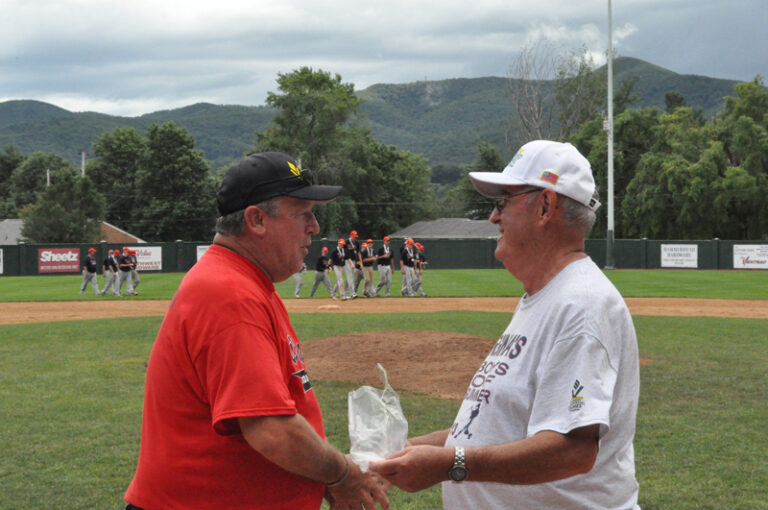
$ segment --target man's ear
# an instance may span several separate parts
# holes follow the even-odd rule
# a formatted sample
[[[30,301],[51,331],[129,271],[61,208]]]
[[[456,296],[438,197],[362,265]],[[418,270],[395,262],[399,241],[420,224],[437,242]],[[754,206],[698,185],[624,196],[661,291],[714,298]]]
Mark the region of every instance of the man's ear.
[[[540,193],[540,200],[537,211],[538,213],[538,220],[544,223],[548,223],[553,218],[557,204],[557,195],[553,190],[546,189]]]
[[[262,237],[266,232],[265,220],[267,216],[266,212],[256,206],[250,206],[245,209],[244,214],[245,228],[255,235]]]

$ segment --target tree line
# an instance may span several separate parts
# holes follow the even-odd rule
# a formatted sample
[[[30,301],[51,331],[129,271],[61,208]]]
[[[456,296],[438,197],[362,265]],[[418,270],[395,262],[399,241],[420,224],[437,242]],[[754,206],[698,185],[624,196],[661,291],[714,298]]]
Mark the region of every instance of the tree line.
[[[768,235],[768,93],[759,75],[751,82],[738,84],[719,118],[707,120],[675,93],[667,93],[667,108],[632,108],[631,83],[623,83],[616,94],[615,139],[616,238],[692,239],[696,238],[765,239]],[[59,156],[37,152],[27,157],[9,146],[0,153],[0,217],[25,219],[23,236],[35,242],[89,242],[98,238],[99,221],[107,221],[148,241],[210,241],[216,216],[215,192],[220,182],[186,130],[171,122],[151,125],[145,135],[132,128],[119,128],[98,138],[84,176]],[[505,165],[496,146],[480,141],[474,163],[452,169],[430,168],[425,158],[376,141],[365,124],[353,86],[336,74],[304,67],[277,77],[277,91],[268,95],[266,103],[278,112],[269,128],[255,134],[252,151],[277,150],[291,154],[312,170],[318,184],[343,184],[343,194],[334,202],[316,209],[322,237],[336,237],[354,228],[367,237],[380,237],[417,221],[443,217],[488,218],[492,204],[475,193],[466,175],[471,171],[501,171]],[[519,124],[531,126],[527,138],[544,137],[572,142],[591,161],[604,205],[607,177],[607,143],[600,100],[605,81],[581,58],[558,64],[554,95],[539,97],[529,88],[530,100],[524,103],[517,92]],[[593,236],[604,237],[607,207],[600,208]],[[519,76],[510,82],[518,87],[527,81]]]
[[[705,121],[700,111],[685,105],[685,99],[675,94],[667,94],[667,109],[662,111],[656,108],[626,109],[614,118],[614,139],[615,231],[616,238],[693,239],[734,239],[753,240],[768,239],[768,92],[761,76],[735,86],[735,95],[726,99],[724,112],[717,118]],[[570,139],[590,161],[604,196],[607,188],[607,141],[600,118],[585,122]],[[606,228],[606,207],[601,207],[593,234],[602,237]]]

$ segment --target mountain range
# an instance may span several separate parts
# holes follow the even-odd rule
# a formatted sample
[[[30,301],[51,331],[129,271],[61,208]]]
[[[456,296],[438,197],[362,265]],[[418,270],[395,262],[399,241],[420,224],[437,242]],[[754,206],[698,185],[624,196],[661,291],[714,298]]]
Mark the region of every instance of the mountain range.
[[[499,77],[413,82],[406,84],[377,84],[356,92],[363,101],[361,110],[374,137],[381,142],[424,156],[432,166],[443,164],[466,164],[475,159],[477,143],[484,141],[494,144],[506,159],[512,155],[508,144],[515,148],[526,141],[515,127],[516,116],[509,85],[509,78]],[[92,112],[72,112],[50,104],[33,100],[13,100],[0,103],[0,148],[12,146],[26,155],[36,151],[57,153],[79,167],[81,152],[91,153],[93,142],[104,133],[123,127],[132,127],[143,134],[151,124],[173,121],[192,135],[215,171],[222,169],[252,148],[257,132],[267,129],[276,112],[269,106],[219,105],[200,103],[181,108],[154,112],[136,117],[121,117]],[[614,62],[614,81],[617,87],[626,80],[634,80],[633,92],[639,99],[632,107],[654,106],[664,109],[666,92],[675,92],[682,95],[688,105],[701,109],[705,118],[714,117],[723,108],[725,96],[733,95],[736,81],[693,75],[682,75],[632,57],[619,57]]]

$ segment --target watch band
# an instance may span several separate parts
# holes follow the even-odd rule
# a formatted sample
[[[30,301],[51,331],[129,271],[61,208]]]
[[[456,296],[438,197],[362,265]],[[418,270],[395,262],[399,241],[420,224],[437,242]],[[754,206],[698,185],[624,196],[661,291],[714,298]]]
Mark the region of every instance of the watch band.
[[[468,471],[466,467],[465,451],[464,447],[454,447],[454,463],[449,472],[449,478],[454,482],[459,483],[464,481],[468,475]]]
[[[465,451],[464,447],[455,446],[454,466],[458,466],[461,467],[466,468],[465,461]]]

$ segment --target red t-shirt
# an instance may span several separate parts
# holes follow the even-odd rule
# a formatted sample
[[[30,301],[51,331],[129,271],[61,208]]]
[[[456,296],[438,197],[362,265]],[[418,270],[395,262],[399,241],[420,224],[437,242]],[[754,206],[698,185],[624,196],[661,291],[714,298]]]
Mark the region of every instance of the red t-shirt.
[[[302,350],[284,306],[273,285],[256,266],[229,250],[213,245],[184,278],[165,317],[150,355],[146,379],[141,445],[136,473],[125,495],[126,501],[147,510],[205,508],[236,509],[318,509],[326,488],[323,484],[289,473],[266,459],[249,446],[239,430],[238,417],[300,414],[325,438],[320,408],[306,373]]]

